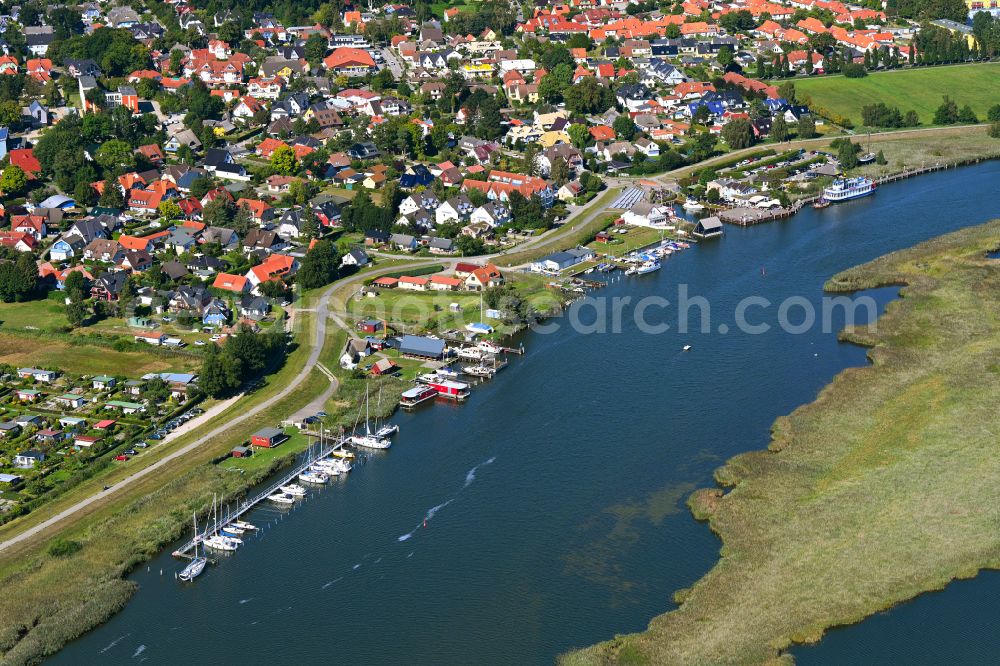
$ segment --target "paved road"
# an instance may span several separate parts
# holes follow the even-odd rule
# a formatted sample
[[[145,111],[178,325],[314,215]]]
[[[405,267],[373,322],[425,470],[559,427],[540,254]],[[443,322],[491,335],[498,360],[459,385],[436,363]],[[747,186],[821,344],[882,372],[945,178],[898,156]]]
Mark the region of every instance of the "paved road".
[[[244,413],[218,426],[192,442],[172,452],[148,466],[112,486],[76,503],[46,520],[0,543],[0,551],[30,538],[65,520],[96,502],[107,497],[115,495],[139,480],[162,469],[178,458],[191,452],[216,437],[222,435],[231,430],[233,426],[251,419],[297,390],[318,362],[326,332],[328,313],[327,302],[331,293],[341,285],[333,284],[325,290],[316,309],[316,341],[305,364],[303,371],[277,393]]]

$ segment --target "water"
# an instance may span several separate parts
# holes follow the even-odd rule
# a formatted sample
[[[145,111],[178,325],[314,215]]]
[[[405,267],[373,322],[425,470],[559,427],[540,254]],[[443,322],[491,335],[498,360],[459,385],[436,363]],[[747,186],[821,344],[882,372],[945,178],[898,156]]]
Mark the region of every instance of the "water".
[[[841,369],[865,363],[865,350],[836,342],[837,321],[829,332],[741,334],[732,325],[734,307],[746,295],[762,295],[774,303],[800,295],[818,308],[823,281],[839,270],[997,214],[994,199],[971,194],[989,191],[1000,172],[1000,164],[988,163],[886,186],[876,196],[818,211],[807,209],[793,219],[746,229],[727,227],[725,236],[671,258],[657,274],[615,282],[599,294],[606,297],[660,295],[674,301],[679,281],[711,300],[713,329],[728,322],[728,334],[641,334],[629,319],[618,333],[584,335],[568,330],[525,338],[528,354],[476,390],[466,405],[438,404],[394,417],[402,429],[395,446],[290,511],[264,507],[248,518],[264,529],[232,557],[223,557],[193,585],[180,585],[172,576],[182,566],[165,553],[132,578],[142,587],[124,611],[53,658],[52,663],[292,663],[328,655],[343,663],[394,664],[476,663],[542,665],[568,649],[644,628],[652,617],[673,607],[671,593],[698,580],[715,563],[720,543],[703,524],[694,522],[683,503],[690,490],[712,484],[712,471],[733,454],[766,446],[773,419],[810,400]],[[953,594],[961,606],[980,586],[972,580],[834,636],[807,654],[818,661],[849,662],[894,635],[899,658],[954,639],[948,624],[931,622],[912,632],[911,606],[935,610],[936,600]],[[961,634],[968,642],[985,642],[989,627],[974,625]],[[909,632],[870,631],[877,621],[911,627]],[[871,291],[880,308],[897,293],[894,288]],[[774,322],[774,308],[754,311],[752,320]]]

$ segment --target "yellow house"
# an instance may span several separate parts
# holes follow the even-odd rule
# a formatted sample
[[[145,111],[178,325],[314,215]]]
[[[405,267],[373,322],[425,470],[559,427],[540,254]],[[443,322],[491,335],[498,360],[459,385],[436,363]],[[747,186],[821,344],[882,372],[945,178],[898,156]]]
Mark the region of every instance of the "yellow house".
[[[545,148],[561,143],[571,144],[571,139],[566,131],[562,130],[550,131],[545,132],[538,138],[537,142]]]

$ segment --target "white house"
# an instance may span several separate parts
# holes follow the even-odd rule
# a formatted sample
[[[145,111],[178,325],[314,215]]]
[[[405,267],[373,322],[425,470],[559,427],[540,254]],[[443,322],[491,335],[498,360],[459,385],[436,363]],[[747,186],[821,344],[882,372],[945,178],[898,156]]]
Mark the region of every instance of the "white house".
[[[658,206],[645,202],[641,202],[636,204],[622,215],[623,222],[628,225],[644,227],[656,227],[665,225],[669,220],[669,208],[662,206]]]

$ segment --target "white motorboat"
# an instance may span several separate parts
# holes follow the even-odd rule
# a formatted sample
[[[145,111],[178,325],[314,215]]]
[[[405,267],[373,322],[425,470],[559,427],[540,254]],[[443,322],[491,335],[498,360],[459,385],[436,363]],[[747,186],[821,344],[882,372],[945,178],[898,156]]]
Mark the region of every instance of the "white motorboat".
[[[481,360],[489,354],[479,347],[462,347],[457,352],[457,357],[472,360]]]
[[[440,367],[436,372],[437,377],[456,378],[461,374],[456,370],[450,366]]]
[[[481,340],[477,345],[479,349],[489,354],[499,354],[503,351],[502,347],[490,341],[486,340]]]
[[[467,375],[484,378],[488,378],[492,377],[495,371],[488,366],[482,365],[476,366],[463,366],[463,372]]]
[[[690,345],[684,345],[682,349],[682,351],[686,352],[690,350],[691,350],[692,346]]]
[[[381,438],[386,438],[391,436],[395,434],[399,431],[399,426],[395,424],[384,424],[375,432],[375,436]]]
[[[203,539],[203,545],[206,547],[221,551],[236,551],[238,547],[238,544],[226,537],[219,535],[213,535]]]
[[[325,472],[312,470],[310,469],[299,474],[298,478],[301,482],[316,484],[324,484],[328,482],[329,477]],[[276,496],[272,496],[270,499],[274,500]],[[286,497],[291,498],[290,496],[284,495]]]
[[[685,210],[690,211],[699,211],[704,210],[704,206],[696,201],[692,200],[687,200],[682,206]]]
[[[226,525],[223,529],[234,534],[238,535],[242,535],[246,530],[238,526],[234,525],[230,523]]]
[[[252,524],[242,521],[234,521],[231,524],[245,530],[256,530],[257,528]]]
[[[282,493],[277,493],[268,497],[269,500],[278,504],[285,504],[289,505],[294,503],[294,498],[288,494]]]
[[[661,266],[660,262],[653,260],[649,260],[651,261],[646,261],[638,267],[636,269],[636,274],[641,275],[650,273],[659,270]]]
[[[306,495],[306,489],[298,484],[292,484],[280,486],[280,490],[286,494],[290,495],[294,497],[301,497]]]

